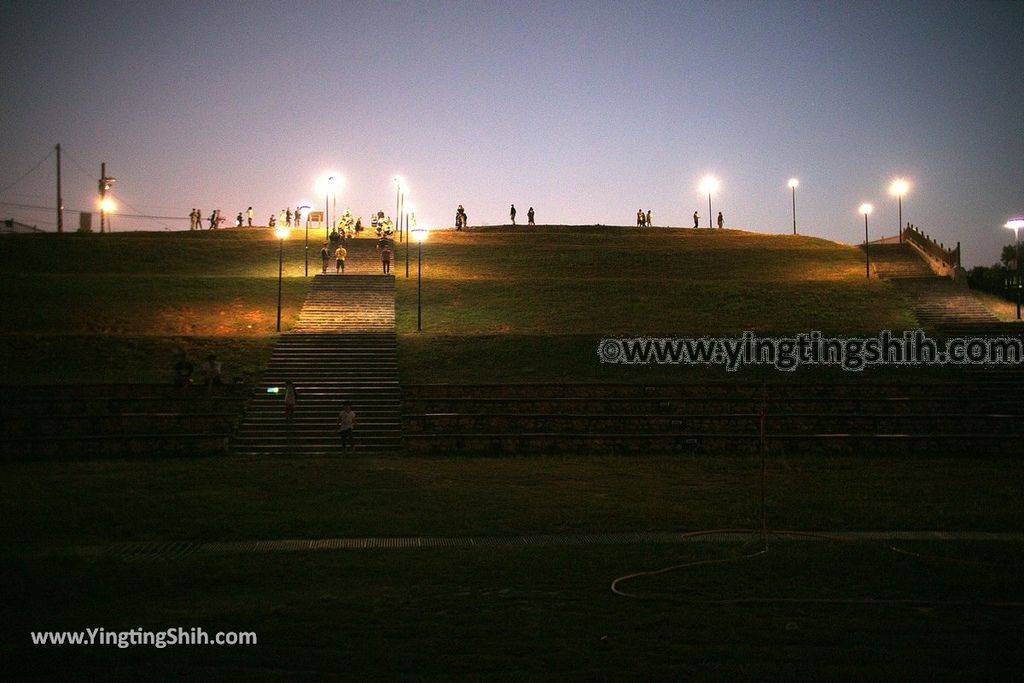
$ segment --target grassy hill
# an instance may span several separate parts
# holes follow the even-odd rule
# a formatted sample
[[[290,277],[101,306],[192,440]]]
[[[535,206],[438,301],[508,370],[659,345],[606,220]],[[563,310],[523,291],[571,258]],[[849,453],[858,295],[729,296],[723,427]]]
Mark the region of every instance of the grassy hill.
[[[444,230],[431,234],[424,247],[423,298],[424,333],[416,334],[416,255],[413,250],[410,280],[399,277],[398,312],[403,377],[417,381],[487,381],[498,364],[502,377],[512,380],[672,381],[726,374],[719,368],[601,366],[596,359],[597,340],[610,336],[738,336],[748,329],[760,335],[787,335],[818,330],[830,335],[876,334],[881,330],[914,328],[914,318],[888,283],[864,278],[861,250],[812,237],[709,230],[542,226],[534,229],[494,229],[458,233]],[[400,252],[399,274],[404,276],[404,252]]]
[[[224,360],[225,373],[230,376],[257,371],[269,354],[275,333],[277,294],[278,243],[268,231],[230,231],[214,232],[3,235],[0,239],[0,294],[3,298],[2,370],[8,382],[167,381],[176,348],[183,348],[195,358],[215,352]],[[309,285],[303,275],[303,241],[294,238],[286,242],[282,324],[289,327],[300,308]]]
[[[405,279],[405,245],[399,245],[397,302],[403,378],[407,381],[678,381],[726,374],[720,368],[642,367],[606,366],[597,362],[596,341],[607,336],[737,336],[745,330],[778,335],[816,330],[840,335],[913,327],[913,318],[887,282],[864,279],[860,250],[810,237],[727,231],[606,227],[541,226],[433,233],[423,248],[423,333],[416,333],[416,252],[411,249],[410,279]],[[278,242],[265,230],[219,232],[7,235],[0,237],[0,294],[4,301],[4,373],[10,382],[166,380],[175,347],[183,347],[196,355],[219,352],[229,375],[256,370],[267,356],[275,334]],[[283,329],[293,323],[311,281],[303,276],[303,240],[299,233],[285,243]]]

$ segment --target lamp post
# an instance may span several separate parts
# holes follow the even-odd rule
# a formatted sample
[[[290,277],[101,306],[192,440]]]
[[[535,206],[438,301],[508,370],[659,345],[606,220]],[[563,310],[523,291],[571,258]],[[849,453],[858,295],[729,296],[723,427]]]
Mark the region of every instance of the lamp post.
[[[709,209],[708,216],[709,227],[714,227],[714,220],[712,212],[712,193],[718,190],[720,185],[718,180],[712,176],[705,176],[702,180],[699,187],[702,194],[707,194],[708,196]]]
[[[1016,254],[1015,261],[1017,298],[1016,299],[1016,319],[1021,320],[1021,294],[1022,285],[1021,276],[1022,272],[1021,263],[1021,250],[1019,236],[1019,230],[1024,227],[1024,217],[1013,217],[1005,225],[1005,227],[1014,231],[1015,238]]]
[[[788,186],[792,192],[792,207],[793,229],[793,234],[796,235],[797,233],[796,217],[795,196],[796,189],[799,184],[799,180],[795,177],[788,180]]]
[[[422,268],[422,242],[426,239],[428,232],[425,228],[421,228],[415,227],[415,219],[413,219],[414,226],[411,231],[411,236],[417,243],[418,258],[417,273],[417,332],[422,331],[422,304],[421,306],[422,280],[421,274]]]
[[[864,217],[865,240],[864,241],[866,275],[869,280],[870,278],[870,259],[869,252],[868,229],[868,216],[873,210],[873,206],[869,203],[863,203],[859,208],[860,213],[862,213]]]
[[[329,201],[334,189],[335,175],[329,175],[326,180],[325,210],[325,239],[327,239],[331,227],[330,216],[330,205]]]
[[[309,231],[309,218],[307,213],[304,227],[305,231],[305,236],[304,253],[305,257],[304,276],[308,278],[309,247],[309,241],[308,237]],[[310,209],[313,208],[307,205],[302,205],[297,208],[296,214],[300,216],[303,209]]]
[[[405,230],[408,234],[408,221],[410,213],[414,211],[412,205],[409,206],[410,212],[405,212],[404,198],[403,196],[403,214],[399,219],[400,230]],[[409,239],[405,239],[406,272],[406,277],[409,277],[410,262],[409,249]],[[403,224],[404,219],[404,228],[401,227]]]
[[[899,242],[902,243],[903,222],[902,219],[902,198],[909,190],[909,182],[902,178],[896,178],[891,184],[889,189],[890,194],[898,198],[898,232]]]
[[[287,238],[289,231],[286,226],[278,226],[275,231],[275,235],[279,240],[279,272],[278,287],[277,310],[276,331],[280,333],[281,327],[282,290],[283,266],[283,243],[285,238]]]
[[[399,217],[401,214],[403,187],[404,180],[401,176],[397,175],[393,178],[396,188],[396,210],[395,214],[396,218],[396,222],[400,227]],[[400,232],[400,240],[403,238]]]

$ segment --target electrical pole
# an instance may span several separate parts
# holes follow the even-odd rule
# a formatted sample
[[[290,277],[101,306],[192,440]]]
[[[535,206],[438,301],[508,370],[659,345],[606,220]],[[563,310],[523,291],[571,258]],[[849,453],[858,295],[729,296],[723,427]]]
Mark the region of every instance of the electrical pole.
[[[57,233],[63,233],[63,210],[64,208],[62,198],[61,175],[61,146],[58,142],[56,146],[56,179],[57,201]]]
[[[104,161],[101,165],[101,177],[99,182],[100,200],[100,232],[101,234],[105,232],[105,202],[107,186],[105,182],[106,178],[105,165]]]

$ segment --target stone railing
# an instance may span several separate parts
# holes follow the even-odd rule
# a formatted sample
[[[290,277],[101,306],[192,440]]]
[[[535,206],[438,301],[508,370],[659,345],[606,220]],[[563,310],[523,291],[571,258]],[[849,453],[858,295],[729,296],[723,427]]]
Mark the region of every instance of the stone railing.
[[[903,231],[902,236],[903,241],[909,244],[918,251],[936,274],[955,278],[957,269],[960,268],[961,249],[959,241],[955,248],[948,248],[912,224],[908,223]]]

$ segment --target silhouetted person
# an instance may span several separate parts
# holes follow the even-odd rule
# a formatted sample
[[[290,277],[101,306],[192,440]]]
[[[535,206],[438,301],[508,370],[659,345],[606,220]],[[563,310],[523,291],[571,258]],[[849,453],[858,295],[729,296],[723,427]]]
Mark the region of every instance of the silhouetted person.
[[[241,228],[243,225],[243,216],[242,212],[239,212],[236,217],[236,228]]]
[[[221,363],[215,354],[209,354],[203,364],[202,369],[207,392],[209,393],[214,385],[222,385],[222,380],[221,376],[222,368]]]
[[[516,211],[514,204],[513,203],[511,206],[510,212],[510,216],[512,225],[515,225]]]
[[[291,227],[292,223],[292,213],[290,207],[286,209],[285,218],[285,227]]]
[[[693,214],[694,228],[695,229],[699,228],[699,214],[696,210]]]
[[[381,256],[382,266],[384,274],[389,274],[391,261],[392,252],[390,240],[383,238],[378,241],[377,248]]]
[[[286,421],[290,423],[293,417],[297,404],[297,392],[292,380],[286,380],[284,400],[285,401],[284,406]]]
[[[652,213],[650,209],[647,212],[646,216],[646,220],[645,222],[648,227],[652,227],[653,226],[652,217]]]
[[[210,225],[209,229],[211,230],[215,229],[218,217],[216,209],[210,213],[209,220]]]
[[[356,425],[356,415],[353,410],[350,402],[346,401],[339,415],[337,424],[339,429],[342,448],[349,447],[354,450],[354,443],[353,432]]]
[[[192,375],[194,371],[193,365],[188,359],[184,351],[179,351],[177,360],[174,366],[173,377],[175,387],[184,391],[190,384]]]
[[[277,225],[276,224],[277,219],[276,215],[273,214],[269,217],[268,222],[268,227],[273,228]]]
[[[533,207],[530,207],[528,211],[528,224],[532,226],[535,225],[535,213]]]
[[[722,229],[724,225],[724,221],[722,212],[718,212],[717,219],[717,228]]]
[[[253,223],[253,216],[254,214],[252,205],[246,210],[246,214],[248,223],[248,227],[252,227]]]
[[[324,242],[320,254],[322,261],[322,273],[325,274],[327,273],[328,264],[330,257],[330,253],[328,249],[328,243]]]

